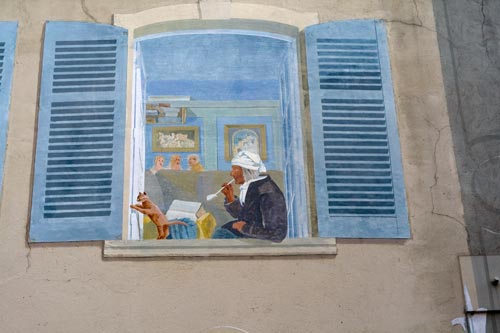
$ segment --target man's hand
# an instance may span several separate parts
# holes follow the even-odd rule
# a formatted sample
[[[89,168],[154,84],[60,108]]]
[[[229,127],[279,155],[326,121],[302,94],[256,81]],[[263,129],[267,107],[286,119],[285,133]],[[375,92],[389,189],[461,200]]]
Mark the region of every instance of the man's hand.
[[[230,203],[234,201],[235,199],[234,194],[234,190],[231,184],[225,183],[222,186],[223,188],[221,192],[225,195],[227,203]]]
[[[239,222],[236,222],[232,224],[232,228],[240,232],[242,232],[242,228],[246,225],[246,222],[242,221],[237,221]]]

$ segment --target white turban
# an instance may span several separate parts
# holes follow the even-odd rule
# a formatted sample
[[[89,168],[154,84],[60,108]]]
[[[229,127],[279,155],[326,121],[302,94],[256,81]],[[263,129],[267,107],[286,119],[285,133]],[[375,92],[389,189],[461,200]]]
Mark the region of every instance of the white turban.
[[[232,165],[239,166],[246,169],[258,171],[259,173],[266,172],[266,168],[264,164],[259,155],[251,152],[245,151],[239,151],[233,158],[231,162]]]

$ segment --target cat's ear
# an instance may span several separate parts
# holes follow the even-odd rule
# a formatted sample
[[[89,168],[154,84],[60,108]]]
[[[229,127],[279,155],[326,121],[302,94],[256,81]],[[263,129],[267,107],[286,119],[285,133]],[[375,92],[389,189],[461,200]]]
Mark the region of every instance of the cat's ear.
[[[142,193],[145,195],[147,195],[147,193],[145,192]]]

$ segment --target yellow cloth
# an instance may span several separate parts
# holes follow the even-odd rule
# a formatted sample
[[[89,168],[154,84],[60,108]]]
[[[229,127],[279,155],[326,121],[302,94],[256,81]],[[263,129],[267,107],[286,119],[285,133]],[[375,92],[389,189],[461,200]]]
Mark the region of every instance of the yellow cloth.
[[[193,165],[190,170],[193,171],[197,172],[201,172],[205,170],[203,166],[199,163],[196,163],[198,164]]]
[[[143,238],[144,240],[151,239],[157,239],[158,236],[158,232],[156,226],[150,219],[147,215],[144,215],[143,224]]]
[[[216,220],[214,216],[210,213],[206,213],[201,216],[201,217],[197,219],[196,224],[197,222],[197,239],[207,239],[211,238],[216,226]]]

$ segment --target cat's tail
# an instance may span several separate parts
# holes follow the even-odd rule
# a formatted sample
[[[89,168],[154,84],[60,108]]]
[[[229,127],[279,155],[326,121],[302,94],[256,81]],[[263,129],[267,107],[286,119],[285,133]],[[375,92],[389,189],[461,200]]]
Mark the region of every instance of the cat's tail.
[[[181,225],[188,226],[188,224],[182,221],[178,220],[174,220],[167,222],[167,225],[177,225],[175,224]]]

